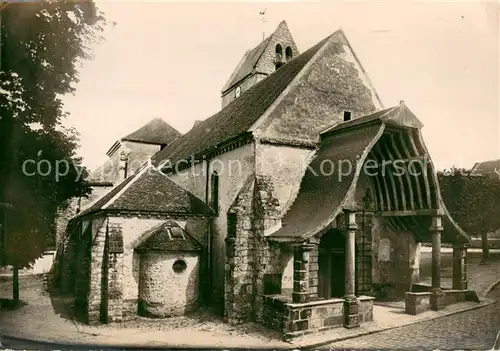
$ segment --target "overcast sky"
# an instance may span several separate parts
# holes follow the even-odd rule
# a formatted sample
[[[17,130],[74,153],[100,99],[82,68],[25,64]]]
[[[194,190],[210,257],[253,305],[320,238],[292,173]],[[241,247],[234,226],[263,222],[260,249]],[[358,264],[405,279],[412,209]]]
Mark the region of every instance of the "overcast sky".
[[[65,107],[71,114],[66,123],[77,128],[81,135],[80,154],[89,168],[97,168],[106,158],[105,153],[115,141],[156,117],[161,117],[182,133],[188,132],[196,119],[205,119],[220,109],[220,90],[246,50],[261,42],[263,29],[269,35],[282,19],[286,20],[301,53],[339,28],[343,28],[386,107],[397,104],[402,99],[424,124],[423,134],[430,153],[438,169],[453,166],[471,167],[475,161],[500,158],[499,95],[499,15],[497,5],[474,2],[426,2],[410,4],[402,2],[281,2],[199,3],[98,1],[100,9],[117,25],[106,33],[107,41],[94,47],[95,60],[86,62],[80,73],[81,80],[74,96],[65,97]],[[266,9],[267,24],[262,24],[258,12]]]

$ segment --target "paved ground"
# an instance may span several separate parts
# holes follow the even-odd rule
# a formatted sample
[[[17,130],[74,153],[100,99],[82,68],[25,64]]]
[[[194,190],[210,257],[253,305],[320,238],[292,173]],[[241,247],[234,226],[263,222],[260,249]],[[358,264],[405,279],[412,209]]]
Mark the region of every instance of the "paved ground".
[[[215,317],[201,314],[194,318],[183,317],[167,320],[148,320],[138,319],[119,331],[112,325],[97,327],[92,327],[73,322],[69,317],[71,312],[67,310],[64,301],[51,300],[46,291],[41,294],[41,279],[23,276],[21,280],[21,299],[29,303],[15,311],[0,311],[0,332],[30,339],[44,340],[49,327],[51,336],[60,336],[51,340],[64,340],[69,343],[86,343],[99,342],[102,346],[114,344],[121,349],[133,346],[122,341],[134,339],[135,344],[149,345],[149,349],[164,349],[156,340],[168,340],[171,344],[184,349],[221,347],[228,348],[241,348],[242,344],[249,348],[293,349],[291,345],[277,340],[275,333],[254,324],[234,328],[222,322]],[[342,341],[321,347],[344,348],[351,348],[449,349],[491,349],[497,332],[500,328],[500,304],[399,328]],[[469,275],[471,288],[476,289],[480,296],[491,283],[500,278],[500,254],[489,266],[482,266],[478,264],[480,258],[473,255],[469,261]],[[5,338],[1,341],[4,347],[20,349],[61,349],[63,344],[26,342],[10,338]],[[9,298],[11,294],[11,282],[2,282],[0,286],[0,297]],[[421,267],[423,280],[428,279],[426,258],[424,253]],[[487,296],[500,301],[500,288],[496,288]],[[444,284],[450,271],[445,257],[443,268]],[[39,332],[38,337],[33,337],[32,331]],[[186,335],[196,335],[196,338],[186,338]],[[175,340],[180,340],[176,345]]]
[[[336,349],[342,348],[355,349],[408,349],[457,350],[461,349],[490,350],[495,343],[497,334],[500,330],[500,286],[496,286],[487,296],[494,299],[498,302],[494,305],[464,313],[457,314],[433,320],[357,338],[333,343],[326,346]]]

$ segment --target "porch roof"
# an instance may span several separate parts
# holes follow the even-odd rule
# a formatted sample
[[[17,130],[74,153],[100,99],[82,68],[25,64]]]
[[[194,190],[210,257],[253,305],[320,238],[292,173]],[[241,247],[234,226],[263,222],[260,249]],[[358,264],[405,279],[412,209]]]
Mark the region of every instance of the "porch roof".
[[[361,210],[359,195],[356,191],[361,176],[367,179],[375,202],[376,212],[391,218],[390,223],[395,225],[397,229],[411,229],[420,240],[425,241],[429,238],[430,216],[439,214],[443,216],[443,242],[469,242],[469,237],[453,220],[446,209],[441,197],[435,172],[420,134],[421,123],[403,103],[351,121],[342,123],[324,132],[321,136],[321,145],[314,159],[309,166],[303,178],[297,198],[282,220],[284,226],[270,235],[270,239],[276,241],[302,241],[327,230],[344,210],[356,211]],[[423,160],[421,174],[396,176],[394,167],[399,160],[404,164],[410,163],[414,160]],[[373,162],[377,169],[386,162],[389,167],[389,172],[378,172],[367,177],[368,170],[366,165],[369,161]]]

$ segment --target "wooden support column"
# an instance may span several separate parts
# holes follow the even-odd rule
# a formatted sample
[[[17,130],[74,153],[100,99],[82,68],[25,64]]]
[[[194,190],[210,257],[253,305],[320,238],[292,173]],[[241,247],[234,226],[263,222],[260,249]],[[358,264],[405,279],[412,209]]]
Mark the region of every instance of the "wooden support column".
[[[432,291],[433,293],[431,297],[431,309],[436,311],[442,309],[442,302],[444,295],[441,288],[441,235],[443,230],[442,223],[442,216],[432,216],[432,224],[430,228],[431,233],[432,237]]]
[[[357,227],[355,212],[346,211],[346,238],[345,257],[346,261],[345,282],[344,311],[344,328],[352,328],[359,327],[359,319],[358,315],[359,307],[359,303],[355,295],[355,235]]]
[[[453,273],[452,288],[456,290],[467,290],[468,286],[467,279],[467,247],[462,244],[457,244],[453,246]]]
[[[306,243],[302,243],[294,247],[294,272],[293,277],[294,281],[292,298],[294,303],[304,303],[309,301],[310,294],[309,287],[309,266],[310,252],[314,247],[313,245]]]

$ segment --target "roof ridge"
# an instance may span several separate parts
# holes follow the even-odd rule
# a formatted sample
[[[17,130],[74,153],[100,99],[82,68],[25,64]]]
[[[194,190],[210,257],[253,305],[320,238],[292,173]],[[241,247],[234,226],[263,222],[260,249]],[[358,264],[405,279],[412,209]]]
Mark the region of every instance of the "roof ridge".
[[[155,166],[151,164],[151,165],[160,175],[164,177],[169,181],[171,182],[184,191],[195,198],[199,201],[200,201],[208,207],[210,206],[204,202],[206,201],[204,201],[187,189],[181,186],[175,182],[169,177],[165,174],[159,169],[155,167]]]
[[[137,181],[150,167],[146,167],[139,171],[139,172],[132,175],[129,177],[136,177],[133,179],[127,184],[114,196],[106,203],[102,206],[101,205],[101,210],[103,210],[107,208],[113,204],[119,197],[121,197],[124,192],[129,189],[131,185]],[[125,178],[122,182],[126,180]]]
[[[333,34],[331,34],[314,45],[293,59],[292,61],[309,52],[309,50],[313,50],[317,45],[321,45],[320,46],[310,59],[307,62],[297,73],[285,88],[272,103],[257,120],[248,130],[249,131],[254,132],[281,102],[285,96],[289,94],[292,87],[296,87],[297,83],[302,77],[306,71],[310,69],[312,65],[322,53],[328,45]],[[261,83],[265,81],[265,78],[263,80],[254,85],[254,87]],[[278,70],[271,74],[275,74]]]

